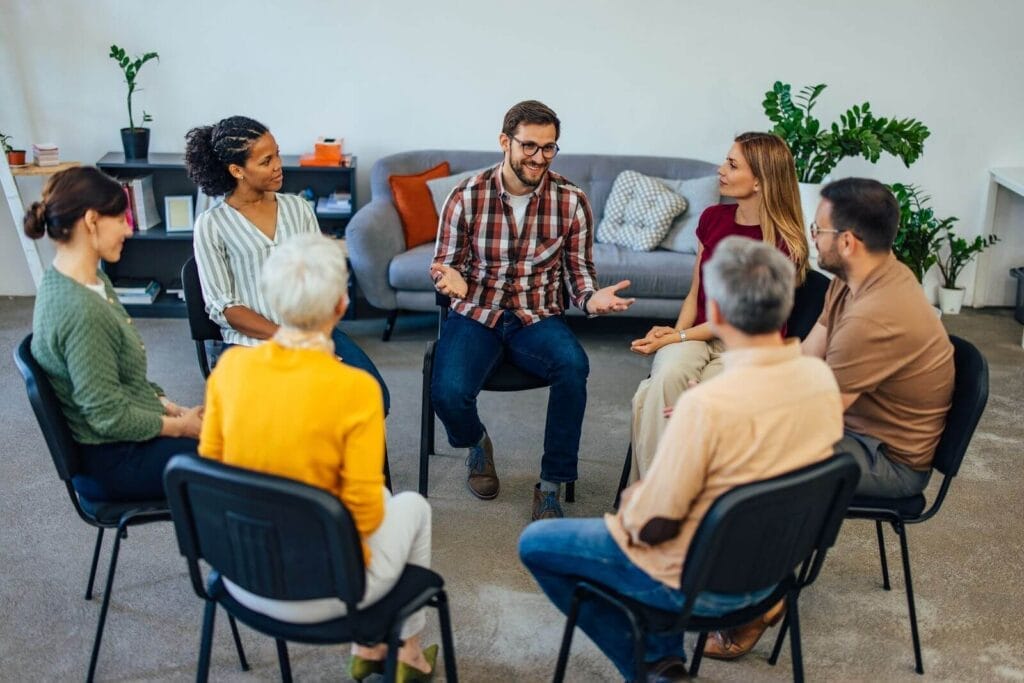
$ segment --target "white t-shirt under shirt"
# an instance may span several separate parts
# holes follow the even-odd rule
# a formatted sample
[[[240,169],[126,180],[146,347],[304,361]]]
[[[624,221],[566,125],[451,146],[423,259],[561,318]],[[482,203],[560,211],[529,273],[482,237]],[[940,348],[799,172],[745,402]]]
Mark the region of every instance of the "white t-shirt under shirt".
[[[530,201],[533,196],[532,192],[522,195],[514,195],[508,194],[507,202],[512,208],[516,227],[518,230],[522,228],[526,210]]]

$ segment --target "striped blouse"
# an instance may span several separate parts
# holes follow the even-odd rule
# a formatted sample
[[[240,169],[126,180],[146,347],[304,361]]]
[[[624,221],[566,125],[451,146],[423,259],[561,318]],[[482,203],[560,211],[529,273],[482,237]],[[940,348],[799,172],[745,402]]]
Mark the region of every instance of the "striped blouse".
[[[297,195],[277,194],[277,221],[274,239],[270,239],[238,211],[222,200],[196,218],[194,234],[194,251],[207,312],[214,321],[220,325],[225,343],[254,346],[262,341],[243,334],[231,327],[223,313],[230,306],[245,306],[275,323],[281,322],[269,306],[260,286],[260,277],[263,266],[275,247],[296,235],[319,232],[319,225],[307,201]]]

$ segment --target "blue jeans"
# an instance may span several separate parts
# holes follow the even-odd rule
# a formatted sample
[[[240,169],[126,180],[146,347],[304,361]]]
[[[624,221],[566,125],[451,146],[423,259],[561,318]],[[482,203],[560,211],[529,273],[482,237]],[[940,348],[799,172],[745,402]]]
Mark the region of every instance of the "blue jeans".
[[[582,424],[586,403],[586,384],[590,366],[585,351],[561,317],[550,317],[525,327],[512,311],[506,310],[494,329],[456,313],[449,314],[437,344],[431,387],[431,395],[436,414],[445,426],[450,446],[457,448],[469,447],[479,442],[485,431],[477,410],[477,397],[489,375],[506,359],[519,368],[547,380],[550,386],[540,478],[552,482],[571,482],[577,480],[577,463]]]
[[[574,587],[579,580],[589,580],[608,587],[629,598],[666,611],[681,611],[687,601],[684,594],[655,579],[639,568],[623,553],[609,532],[603,518],[542,520],[532,523],[524,531],[519,540],[519,556],[550,600],[566,615],[569,611]],[[623,613],[602,599],[583,601],[579,612],[577,624],[613,663],[626,680],[632,680],[635,672],[631,626]],[[692,613],[701,616],[719,616],[755,603],[767,597],[774,588],[770,587],[753,593],[736,595],[705,592],[697,596]],[[664,635],[650,634],[645,635],[645,660],[651,662],[671,656],[685,658],[682,633]]]
[[[76,492],[93,501],[117,501],[158,500],[164,498],[163,473],[167,463],[172,456],[182,453],[197,454],[198,441],[194,439],[183,437],[157,437],[143,442],[114,442],[96,445],[80,445],[81,461],[81,474],[75,476],[72,482]]]
[[[332,337],[335,347],[335,352],[342,360],[347,365],[364,370],[372,375],[377,381],[382,391],[385,417],[389,414],[390,404],[390,395],[386,383],[373,362],[369,357],[347,334],[335,327],[332,332]],[[222,344],[220,351],[213,360],[214,365],[222,352],[234,344]]]

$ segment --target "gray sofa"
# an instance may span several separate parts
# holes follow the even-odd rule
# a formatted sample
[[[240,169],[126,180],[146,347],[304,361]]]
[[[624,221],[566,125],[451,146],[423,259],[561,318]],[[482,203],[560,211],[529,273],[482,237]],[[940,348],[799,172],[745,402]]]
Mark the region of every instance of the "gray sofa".
[[[436,308],[433,286],[427,271],[434,249],[433,243],[406,249],[400,219],[393,202],[388,179],[390,175],[416,174],[445,161],[449,162],[452,175],[500,162],[500,152],[426,150],[400,153],[379,159],[371,169],[371,200],[354,215],[346,229],[346,240],[351,264],[359,287],[371,305],[389,312],[384,339],[389,337],[399,310],[430,311]],[[601,287],[628,278],[633,284],[624,295],[636,297],[636,303],[623,315],[656,319],[674,319],[689,288],[695,255],[659,249],[649,252],[637,252],[615,245],[595,243],[593,257]],[[613,183],[620,172],[630,170],[656,177],[684,180],[716,174],[715,164],[692,159],[633,156],[562,154],[556,158],[551,168],[582,188],[590,198],[596,227],[603,216],[605,204]]]

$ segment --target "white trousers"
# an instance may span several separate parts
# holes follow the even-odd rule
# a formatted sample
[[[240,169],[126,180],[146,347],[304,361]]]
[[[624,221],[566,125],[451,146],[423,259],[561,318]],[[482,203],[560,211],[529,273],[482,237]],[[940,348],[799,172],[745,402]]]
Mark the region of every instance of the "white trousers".
[[[641,382],[632,400],[632,463],[630,475],[630,483],[643,477],[650,466],[667,423],[664,413],[665,408],[674,406],[691,381],[704,382],[720,373],[722,368],[721,353],[725,350],[722,342],[716,339],[708,342],[698,341],[687,341],[668,345],[658,350],[654,357],[650,376]]]
[[[392,496],[385,490],[385,513],[381,525],[365,540],[372,556],[366,570],[366,586],[363,600],[357,605],[361,609],[378,601],[393,588],[408,563],[429,568],[431,560],[431,510],[427,500],[417,493],[408,491]],[[346,612],[344,603],[335,598],[294,601],[271,600],[245,590],[225,578],[224,583],[231,595],[248,608],[279,620],[295,623],[317,623],[343,616]],[[409,617],[403,626],[401,636],[406,639],[421,632],[425,626],[425,615],[422,609]]]

